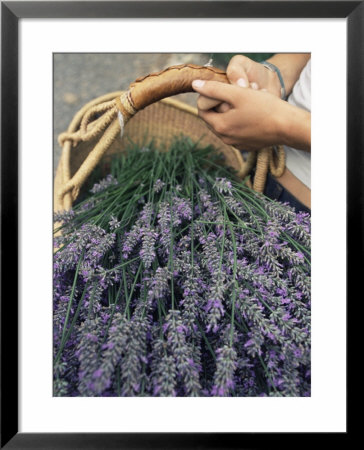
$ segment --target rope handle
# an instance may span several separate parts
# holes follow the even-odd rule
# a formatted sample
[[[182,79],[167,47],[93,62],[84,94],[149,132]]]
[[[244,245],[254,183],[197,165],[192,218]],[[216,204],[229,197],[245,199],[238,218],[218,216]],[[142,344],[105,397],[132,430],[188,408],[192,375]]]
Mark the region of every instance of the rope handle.
[[[229,82],[225,72],[212,66],[200,66],[192,64],[183,64],[169,67],[164,70],[141,77],[130,84],[128,92],[124,92],[112,99],[107,98],[104,102],[96,104],[90,103],[90,108],[82,108],[82,114],[78,115],[77,120],[72,122],[67,132],[60,134],[58,139],[60,144],[64,149],[62,156],[64,160],[62,165],[63,169],[63,179],[65,183],[59,194],[59,200],[68,210],[77,197],[81,187],[102,158],[105,153],[123,129],[132,116],[149,105],[164,98],[182,93],[193,92],[192,83],[193,79],[212,80],[227,83]],[[70,151],[72,146],[76,146],[80,141],[89,141],[97,137],[100,137],[97,143],[72,178],[70,177],[69,168]],[[244,172],[244,161],[239,151],[235,149],[241,168],[240,173]]]

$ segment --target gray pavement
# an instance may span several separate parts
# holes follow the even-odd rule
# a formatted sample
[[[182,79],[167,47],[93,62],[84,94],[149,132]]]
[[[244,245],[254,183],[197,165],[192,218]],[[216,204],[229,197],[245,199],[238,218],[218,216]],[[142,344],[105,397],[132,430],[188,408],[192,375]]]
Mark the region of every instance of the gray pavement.
[[[75,113],[86,103],[94,98],[116,90],[127,89],[130,83],[139,77],[149,73],[162,70],[172,65],[184,63],[191,63],[203,65],[207,63],[210,55],[206,54],[151,54],[99,54],[95,53],[83,54],[70,53],[68,54],[54,54],[54,160],[54,171],[57,167],[61,151],[57,138],[60,133],[66,130]],[[196,104],[197,95],[192,93],[177,96],[183,101],[192,105]]]

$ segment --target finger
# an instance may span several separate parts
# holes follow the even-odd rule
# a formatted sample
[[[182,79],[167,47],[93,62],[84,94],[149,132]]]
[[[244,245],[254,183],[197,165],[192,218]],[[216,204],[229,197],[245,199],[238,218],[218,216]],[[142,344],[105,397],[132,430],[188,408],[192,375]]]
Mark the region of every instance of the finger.
[[[199,110],[198,115],[204,120],[211,131],[215,132],[214,127],[215,120],[214,117],[219,114],[214,111],[215,110],[210,110],[204,111]]]
[[[209,110],[207,111],[199,111],[199,116],[204,120],[211,130],[221,138],[225,136],[225,132],[226,130],[224,126],[224,121],[221,120],[222,114],[217,112],[213,110]]]
[[[236,97],[236,93],[237,87],[228,84],[215,81],[195,80],[192,83],[193,89],[204,96],[226,102],[232,105]]]
[[[252,82],[251,84],[250,82],[250,87],[255,90],[259,90],[259,87],[257,83],[256,82]]]
[[[221,104],[221,101],[219,100],[214,99],[210,98],[200,95],[198,98],[197,102],[197,106],[199,110],[207,110],[212,109],[216,107]]]
[[[216,112],[220,113],[224,113],[228,111],[231,107],[228,103],[224,102],[222,103],[221,103],[216,107],[214,108]]]
[[[230,82],[231,83],[237,85],[241,87],[249,87],[248,70],[249,65],[250,67],[250,59],[242,55],[236,55],[231,59],[227,68],[227,76]]]

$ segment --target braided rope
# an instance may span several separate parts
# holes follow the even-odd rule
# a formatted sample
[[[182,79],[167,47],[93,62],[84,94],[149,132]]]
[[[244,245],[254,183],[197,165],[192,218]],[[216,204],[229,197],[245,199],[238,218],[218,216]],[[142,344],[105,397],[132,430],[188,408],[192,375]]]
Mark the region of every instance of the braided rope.
[[[89,154],[74,176],[66,183],[59,193],[59,200],[62,201],[65,195],[70,192],[73,202],[77,197],[81,187],[91,173],[100,161],[102,157],[120,132],[121,131],[119,122],[116,118],[109,126],[104,133],[102,137],[95,146],[93,150]]]
[[[87,129],[87,125],[91,122],[91,118],[101,113],[107,112],[107,111],[111,109],[112,110],[115,105],[113,100],[108,102],[105,102],[98,105],[96,105],[88,110],[83,117],[80,126],[81,133],[85,134]]]
[[[123,93],[120,97],[116,97],[115,101],[118,109],[125,119],[127,116],[127,120],[128,120],[134,115],[138,112],[137,111],[134,107],[130,98],[130,91],[128,91]]]
[[[253,189],[257,192],[263,193],[265,185],[268,172],[270,155],[270,148],[265,148],[260,150],[258,154],[257,160],[256,171],[254,178]]]
[[[269,165],[270,171],[272,175],[278,178],[282,176],[284,172],[285,168],[285,152],[283,146],[279,146],[276,148],[271,148],[270,153]]]
[[[242,163],[240,168],[238,172],[238,177],[242,179],[243,179],[249,175],[249,174],[253,168],[257,159],[257,153],[255,152],[250,152],[249,151],[247,159]],[[240,151],[235,149],[234,150],[239,152],[240,155]]]
[[[124,93],[112,100],[91,106],[83,115],[80,122],[80,128],[76,131],[70,131],[63,133],[59,136],[59,143],[70,148],[71,145],[76,146],[80,141],[87,142],[101,135],[93,150],[89,154],[74,176],[71,178],[68,173],[64,179],[67,180],[63,187],[59,193],[59,200],[67,210],[72,206],[72,202],[77,198],[81,187],[116,138],[119,133],[122,137],[125,124],[137,111],[133,106],[130,100],[128,93]],[[101,116],[92,121],[92,118],[103,112]],[[69,149],[66,153],[69,159]]]

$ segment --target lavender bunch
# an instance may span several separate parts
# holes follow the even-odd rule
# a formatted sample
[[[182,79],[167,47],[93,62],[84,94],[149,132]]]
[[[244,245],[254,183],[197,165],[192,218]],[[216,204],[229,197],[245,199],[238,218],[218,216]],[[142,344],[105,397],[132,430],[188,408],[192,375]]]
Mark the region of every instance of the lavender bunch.
[[[278,202],[272,201],[244,186],[231,170],[224,167],[213,148],[200,148],[185,138],[175,141],[168,153],[160,153],[151,146],[140,149],[135,146],[125,155],[113,158],[110,175],[97,181],[89,193],[72,210],[55,215],[58,235],[55,240],[54,276],[54,396],[310,396],[310,217]]]

